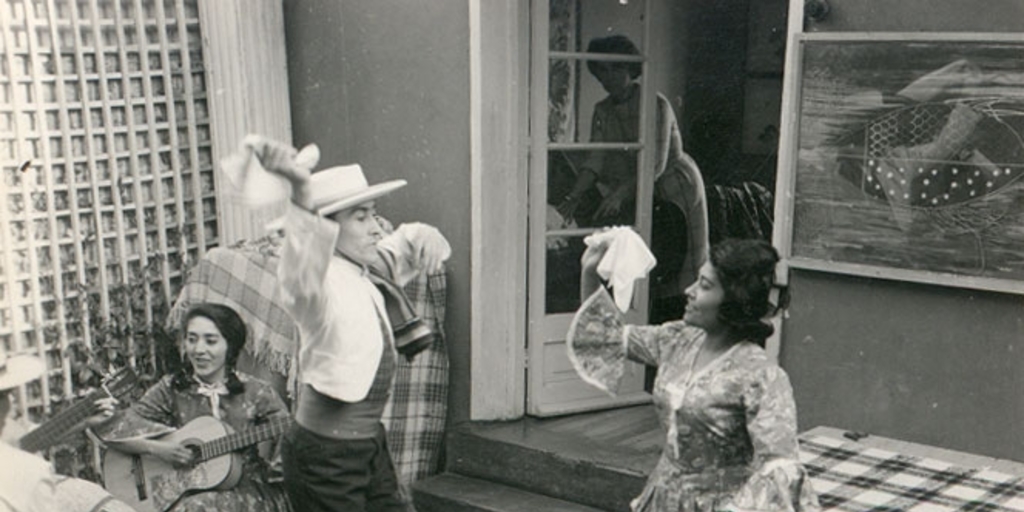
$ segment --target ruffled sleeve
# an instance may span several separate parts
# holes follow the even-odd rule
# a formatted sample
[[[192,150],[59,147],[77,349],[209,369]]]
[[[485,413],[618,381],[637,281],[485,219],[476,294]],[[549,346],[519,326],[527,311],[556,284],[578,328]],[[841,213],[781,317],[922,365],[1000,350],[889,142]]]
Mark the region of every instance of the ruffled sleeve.
[[[567,337],[567,349],[569,358],[577,372],[584,381],[614,395],[617,391],[623,375],[627,359],[653,366],[659,365],[673,345],[692,341],[697,330],[679,321],[655,326],[624,325],[622,314],[607,290],[601,286],[578,309],[572,321]]]
[[[584,381],[611,394],[616,394],[623,374],[627,355],[624,340],[624,327],[621,314],[607,290],[602,286],[585,300],[576,313],[570,325],[566,340],[568,356],[577,372]]]
[[[785,372],[777,366],[767,366],[756,371],[744,395],[748,430],[754,449],[754,472],[746,483],[734,496],[731,510],[742,512],[748,511],[779,512],[804,512],[821,510],[811,485],[809,476],[798,458],[796,410],[791,385]]]

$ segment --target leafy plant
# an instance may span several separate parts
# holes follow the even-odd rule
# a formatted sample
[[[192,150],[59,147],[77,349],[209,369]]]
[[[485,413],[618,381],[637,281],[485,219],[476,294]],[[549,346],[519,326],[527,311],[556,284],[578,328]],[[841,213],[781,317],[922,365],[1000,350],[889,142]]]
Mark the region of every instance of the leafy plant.
[[[77,300],[70,300],[69,323],[89,330],[91,337],[88,342],[79,331],[69,346],[68,359],[70,363],[72,387],[77,398],[85,396],[103,384],[104,377],[126,366],[132,366],[139,378],[139,384],[121,403],[129,404],[142,395],[149,386],[165,374],[176,371],[181,363],[174,330],[164,324],[172,305],[169,300],[176,295],[178,290],[166,291],[162,275],[164,265],[179,266],[184,272],[179,282],[186,282],[188,269],[185,261],[168,261],[162,253],[149,254],[146,266],[136,269],[125,279],[105,290],[78,282],[75,288]],[[50,457],[59,473],[97,481],[99,477],[92,461],[92,447],[82,435],[70,437],[50,451]],[[72,400],[65,400],[54,409],[70,404]],[[106,313],[103,307],[104,292],[107,300]]]

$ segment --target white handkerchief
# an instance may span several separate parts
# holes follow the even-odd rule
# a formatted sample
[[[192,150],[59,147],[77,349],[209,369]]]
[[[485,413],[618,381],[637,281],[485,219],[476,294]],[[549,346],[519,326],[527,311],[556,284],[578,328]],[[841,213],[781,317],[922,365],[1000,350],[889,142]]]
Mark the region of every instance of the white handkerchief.
[[[608,248],[597,268],[598,275],[610,283],[616,305],[623,312],[627,311],[631,303],[635,281],[644,278],[656,264],[656,260],[640,236],[630,228],[620,226],[593,234],[583,239],[587,246],[607,242]]]
[[[220,167],[231,185],[233,193],[246,205],[252,208],[264,207],[287,200],[291,192],[291,185],[286,179],[265,170],[260,163],[250,142],[256,141],[259,136],[249,135],[242,142],[236,152],[221,159]]]

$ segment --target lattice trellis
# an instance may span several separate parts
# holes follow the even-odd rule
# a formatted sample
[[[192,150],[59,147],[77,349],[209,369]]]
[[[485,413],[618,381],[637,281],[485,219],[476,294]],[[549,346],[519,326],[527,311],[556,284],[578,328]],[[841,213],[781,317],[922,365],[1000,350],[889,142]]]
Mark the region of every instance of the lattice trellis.
[[[45,407],[75,392],[68,347],[76,343],[93,344],[96,330],[87,311],[96,311],[106,320],[119,305],[114,291],[141,275],[145,281],[141,294],[146,306],[169,303],[180,287],[186,267],[219,242],[208,100],[197,0],[0,0],[0,166],[3,180],[0,195],[0,346],[9,353],[34,353],[48,360],[51,376],[22,394],[23,405]],[[140,308],[151,324],[153,307]],[[128,363],[135,364],[134,354],[128,354]]]

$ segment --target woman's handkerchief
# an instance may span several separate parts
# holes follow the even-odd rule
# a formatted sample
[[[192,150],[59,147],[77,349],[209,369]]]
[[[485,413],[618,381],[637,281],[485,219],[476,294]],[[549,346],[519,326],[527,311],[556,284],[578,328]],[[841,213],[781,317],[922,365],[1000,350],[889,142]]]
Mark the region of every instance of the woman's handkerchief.
[[[632,298],[635,281],[644,278],[650,270],[654,268],[656,260],[640,236],[630,228],[621,226],[592,234],[584,239],[587,247],[602,243],[608,243],[608,248],[597,268],[598,275],[610,283],[616,305],[623,312],[628,311]]]

